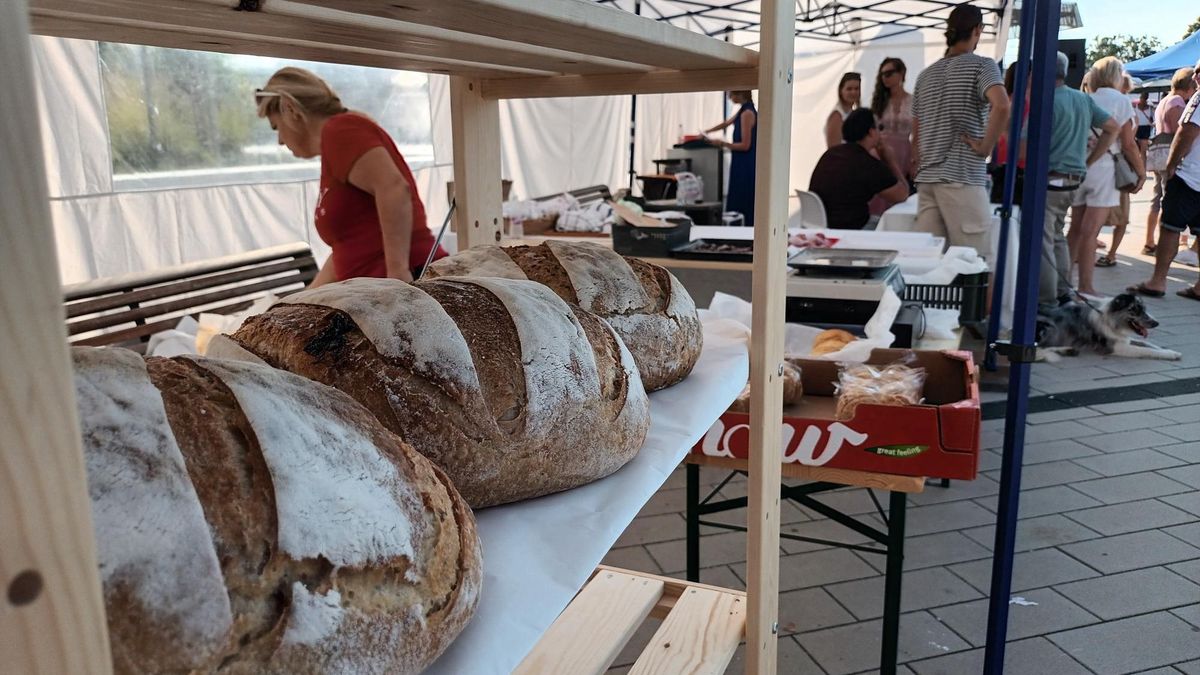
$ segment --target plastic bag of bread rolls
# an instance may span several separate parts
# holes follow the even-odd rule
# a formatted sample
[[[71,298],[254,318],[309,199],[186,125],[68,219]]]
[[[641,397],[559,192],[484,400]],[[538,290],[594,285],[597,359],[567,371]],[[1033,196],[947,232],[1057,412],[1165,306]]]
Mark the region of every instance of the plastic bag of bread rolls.
[[[835,417],[840,420],[849,420],[854,417],[857,407],[862,404],[893,405],[913,405],[921,402],[926,375],[924,368],[907,366],[902,361],[884,366],[861,364],[846,365],[839,374],[839,380],[835,387],[837,398]]]
[[[801,368],[790,360],[785,359],[783,366],[783,403],[785,407],[799,401],[803,394]],[[749,382],[730,407],[728,411],[745,413],[749,413],[750,401],[750,386]]]

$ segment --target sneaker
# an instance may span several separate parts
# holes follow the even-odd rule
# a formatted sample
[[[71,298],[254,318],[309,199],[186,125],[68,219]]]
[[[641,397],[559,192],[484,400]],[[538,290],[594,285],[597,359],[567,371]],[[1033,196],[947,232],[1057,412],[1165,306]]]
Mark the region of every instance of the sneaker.
[[[1198,256],[1196,252],[1190,249],[1179,250],[1173,261],[1191,267],[1196,267],[1200,266],[1200,256]]]

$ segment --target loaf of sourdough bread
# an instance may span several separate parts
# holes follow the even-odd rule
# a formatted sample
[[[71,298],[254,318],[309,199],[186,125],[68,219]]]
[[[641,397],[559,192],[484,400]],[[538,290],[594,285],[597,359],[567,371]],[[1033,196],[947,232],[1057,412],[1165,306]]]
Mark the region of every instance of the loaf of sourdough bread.
[[[444,278],[409,284],[395,280],[360,278],[294,293],[262,314],[250,317],[230,339],[241,349],[274,366],[338,388],[362,403],[386,426],[443,469],[469,504],[477,509],[570,489],[609,475],[637,454],[649,425],[648,401],[629,352],[609,325],[592,314],[566,303],[545,286],[531,281],[494,278]]]
[[[663,267],[620,255],[607,247],[592,243],[549,240],[539,246],[475,247],[435,262],[425,272],[426,278],[453,276],[485,276],[532,280],[546,285],[563,299],[606,320],[622,338],[636,362],[645,390],[653,391],[673,385],[686,377],[695,365],[702,347],[702,331],[693,300],[677,279]]]
[[[89,489],[115,673],[419,673],[451,643],[474,612],[481,584],[480,550],[473,515],[441,471],[380,425],[367,410],[339,391],[266,366],[199,358],[145,359],[129,350],[76,348],[73,357]]]

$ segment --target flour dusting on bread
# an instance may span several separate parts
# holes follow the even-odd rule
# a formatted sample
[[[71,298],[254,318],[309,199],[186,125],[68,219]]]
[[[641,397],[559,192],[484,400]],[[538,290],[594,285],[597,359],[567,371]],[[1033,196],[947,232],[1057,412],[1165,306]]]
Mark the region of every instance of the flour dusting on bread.
[[[340,310],[348,314],[380,353],[390,358],[411,362],[415,372],[441,379],[448,379],[465,392],[478,394],[480,387],[470,351],[455,323],[438,302],[415,286],[393,279],[357,278],[300,292],[287,297],[280,302],[320,305]]]
[[[640,281],[624,258],[609,248],[594,244],[557,242],[549,239],[546,245],[566,272],[577,295],[580,306],[605,318],[610,314],[623,314],[636,311],[644,311],[651,303]]]
[[[279,546],[294,559],[323,557],[339,567],[386,563],[397,557],[414,558],[414,525],[425,511],[420,499],[368,436],[358,429],[343,423],[334,402],[348,401],[306,379],[283,371],[236,362],[197,360],[202,366],[219,378],[230,388],[255,432],[273,479],[279,516]],[[287,406],[277,405],[281,399],[294,403]]]
[[[564,410],[572,412],[575,406],[588,405],[600,397],[600,386],[594,354],[583,330],[568,305],[548,288],[535,282],[477,277],[459,279],[484,288],[496,296],[509,311],[517,330],[520,342],[527,398],[526,421],[526,437],[532,442],[554,430]]]
[[[141,610],[164,623],[179,625],[185,648],[179,651],[202,658],[220,652],[233,620],[225,584],[201,505],[186,471],[183,457],[171,431],[159,390],[152,384],[141,356],[129,350],[73,348],[76,396],[84,431],[85,459],[101,577],[106,593],[128,589],[141,605]]]

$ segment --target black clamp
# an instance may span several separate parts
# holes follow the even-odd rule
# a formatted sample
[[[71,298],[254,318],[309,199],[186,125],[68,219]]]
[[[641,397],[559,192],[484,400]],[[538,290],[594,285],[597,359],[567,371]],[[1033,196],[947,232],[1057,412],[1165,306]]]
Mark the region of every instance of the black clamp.
[[[235,11],[244,11],[257,12],[261,10],[261,0],[239,0],[238,6],[235,8]]]
[[[1032,363],[1037,361],[1037,345],[1019,345],[1003,340],[998,340],[990,346],[991,350],[1006,357],[1010,363]]]

